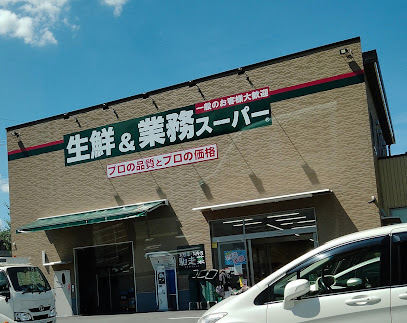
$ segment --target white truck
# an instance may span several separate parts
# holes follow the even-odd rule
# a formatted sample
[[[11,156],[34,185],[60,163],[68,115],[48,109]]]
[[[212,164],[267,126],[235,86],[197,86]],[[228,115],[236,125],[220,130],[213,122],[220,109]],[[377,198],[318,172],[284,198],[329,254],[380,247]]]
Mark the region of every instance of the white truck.
[[[34,266],[30,265],[27,258],[7,257],[0,257],[0,323],[7,322],[23,322],[52,323],[56,322],[56,315],[54,294],[46,278],[39,268]]]

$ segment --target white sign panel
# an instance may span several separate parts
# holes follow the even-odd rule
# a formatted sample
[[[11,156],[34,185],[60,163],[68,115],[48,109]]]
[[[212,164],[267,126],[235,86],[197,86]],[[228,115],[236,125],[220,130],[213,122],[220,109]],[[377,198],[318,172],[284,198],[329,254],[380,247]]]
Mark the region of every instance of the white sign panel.
[[[205,146],[169,153],[161,155],[153,156],[125,162],[107,165],[107,177],[112,178],[156,170],[161,169],[195,163],[210,160],[214,160],[218,158],[217,144],[215,144]]]

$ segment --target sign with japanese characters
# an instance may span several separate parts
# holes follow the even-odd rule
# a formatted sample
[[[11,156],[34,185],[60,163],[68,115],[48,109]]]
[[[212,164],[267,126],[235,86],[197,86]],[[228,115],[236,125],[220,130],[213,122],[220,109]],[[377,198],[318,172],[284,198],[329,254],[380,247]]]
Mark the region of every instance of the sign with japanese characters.
[[[195,104],[195,109],[196,113],[203,113],[209,111],[225,108],[242,104],[246,104],[250,102],[268,98],[270,95],[268,86],[267,88],[258,89],[229,96],[200,103]]]
[[[206,266],[204,250],[204,244],[188,246],[177,247],[178,257],[178,267],[180,271],[185,270],[204,269]]]
[[[110,178],[151,171],[161,169],[195,163],[205,161],[217,159],[218,155],[217,145],[213,144],[196,148],[180,151],[139,159],[113,164],[107,165],[107,177]]]
[[[264,126],[271,125],[271,116],[268,87],[202,103],[125,121],[66,135],[64,137],[65,165],[67,166],[151,149],[235,132]]]

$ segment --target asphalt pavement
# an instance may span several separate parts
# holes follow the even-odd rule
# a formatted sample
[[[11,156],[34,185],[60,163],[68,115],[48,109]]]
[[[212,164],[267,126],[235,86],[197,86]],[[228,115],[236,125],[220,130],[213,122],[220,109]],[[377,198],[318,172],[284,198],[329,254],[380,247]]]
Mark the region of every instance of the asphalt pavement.
[[[146,322],[153,323],[196,323],[200,317],[205,311],[176,311],[172,312],[155,312],[147,313],[125,314],[110,315],[82,316],[75,316],[63,318],[57,318],[57,323],[69,323],[90,322],[88,323],[119,322],[146,323]]]

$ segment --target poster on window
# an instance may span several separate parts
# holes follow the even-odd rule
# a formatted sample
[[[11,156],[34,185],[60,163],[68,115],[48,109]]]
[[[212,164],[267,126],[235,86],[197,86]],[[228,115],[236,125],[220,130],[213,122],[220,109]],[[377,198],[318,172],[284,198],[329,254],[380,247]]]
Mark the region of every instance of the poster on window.
[[[246,251],[244,250],[233,250],[229,251],[225,251],[224,254],[225,262],[225,266],[232,266],[237,265],[246,264]]]

